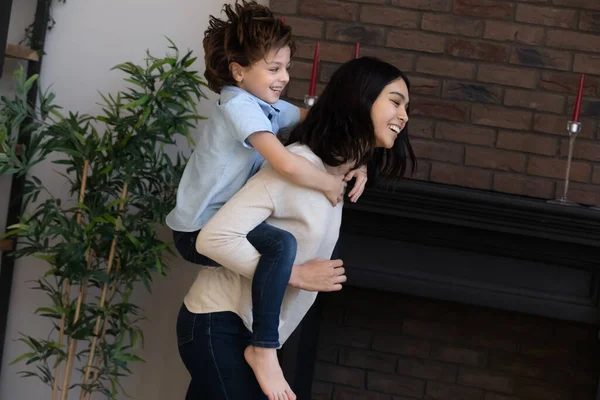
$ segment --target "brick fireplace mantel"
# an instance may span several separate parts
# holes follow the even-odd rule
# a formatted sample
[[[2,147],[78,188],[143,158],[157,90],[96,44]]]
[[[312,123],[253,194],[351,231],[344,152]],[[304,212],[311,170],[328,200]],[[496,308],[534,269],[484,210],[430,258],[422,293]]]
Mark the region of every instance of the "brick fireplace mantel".
[[[341,255],[347,265],[349,282],[354,286],[393,291],[563,319],[591,323],[600,323],[598,290],[600,283],[600,212],[586,207],[568,207],[549,204],[543,200],[418,181],[406,181],[392,190],[374,190],[365,195],[358,204],[346,204],[341,239]]]

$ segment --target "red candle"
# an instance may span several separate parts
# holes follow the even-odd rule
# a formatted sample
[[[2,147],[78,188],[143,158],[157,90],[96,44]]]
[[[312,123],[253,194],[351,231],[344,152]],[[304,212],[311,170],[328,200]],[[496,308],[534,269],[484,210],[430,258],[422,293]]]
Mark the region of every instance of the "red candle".
[[[360,43],[358,42],[356,42],[355,47],[355,59],[358,58],[359,58],[360,50]]]
[[[315,47],[313,60],[312,71],[308,95],[311,96],[315,96],[316,88],[316,78],[319,60],[319,42],[317,42]]]
[[[578,122],[579,118],[581,103],[584,81],[584,74],[581,74],[580,79],[579,87],[575,104],[572,120],[574,122]]]

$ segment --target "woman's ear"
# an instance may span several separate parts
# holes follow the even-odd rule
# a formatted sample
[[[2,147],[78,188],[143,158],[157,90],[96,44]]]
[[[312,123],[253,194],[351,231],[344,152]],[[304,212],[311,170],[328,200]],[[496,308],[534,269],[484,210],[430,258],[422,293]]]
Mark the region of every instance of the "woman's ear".
[[[235,62],[231,62],[229,66],[231,73],[233,77],[236,82],[240,83],[243,81],[244,77],[245,68],[240,65],[239,63]]]

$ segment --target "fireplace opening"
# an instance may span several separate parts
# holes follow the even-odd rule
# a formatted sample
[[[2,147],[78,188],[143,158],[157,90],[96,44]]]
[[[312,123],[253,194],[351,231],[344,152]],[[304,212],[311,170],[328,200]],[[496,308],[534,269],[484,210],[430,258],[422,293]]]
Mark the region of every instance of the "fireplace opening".
[[[312,392],[313,400],[569,400],[595,399],[600,368],[600,355],[597,337],[597,327],[591,324],[561,320],[509,311],[369,289],[347,287],[340,292],[321,295],[320,331]]]

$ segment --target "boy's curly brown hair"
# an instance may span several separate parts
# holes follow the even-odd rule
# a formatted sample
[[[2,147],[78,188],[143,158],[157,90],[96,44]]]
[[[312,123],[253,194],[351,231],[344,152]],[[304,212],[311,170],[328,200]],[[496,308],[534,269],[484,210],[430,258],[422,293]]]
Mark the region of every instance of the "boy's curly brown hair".
[[[275,17],[267,7],[259,4],[255,1],[237,0],[235,4],[225,4],[223,10],[227,18],[221,19],[211,15],[209,21],[209,26],[204,35],[203,43],[206,69],[204,75],[208,83],[209,88],[219,94],[224,86],[236,84],[229,67],[231,62],[238,62],[242,67],[247,67],[264,58],[270,50],[289,46],[293,56],[295,49],[295,45],[292,39],[291,27]]]

